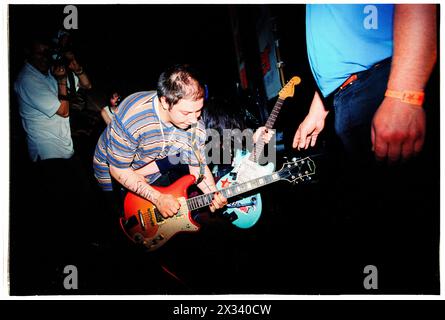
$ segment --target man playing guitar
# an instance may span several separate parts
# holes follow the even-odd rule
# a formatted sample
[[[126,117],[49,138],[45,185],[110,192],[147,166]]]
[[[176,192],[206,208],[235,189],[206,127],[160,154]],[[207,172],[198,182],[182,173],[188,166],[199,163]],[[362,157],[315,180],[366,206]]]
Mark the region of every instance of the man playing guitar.
[[[199,119],[204,99],[204,88],[193,71],[187,65],[176,65],[162,73],[159,79],[157,91],[139,92],[131,95],[122,102],[113,120],[100,137],[96,147],[93,163],[95,176],[104,191],[113,191],[112,177],[127,189],[155,204],[161,215],[165,218],[174,216],[180,208],[180,204],[176,198],[169,194],[163,194],[150,185],[160,177],[160,173],[148,173],[143,170],[137,171],[158,159],[179,155],[179,161],[188,165],[191,174],[203,179],[196,185],[205,193],[216,191],[215,183],[211,173],[205,162],[204,145],[206,140],[204,123]],[[223,207],[228,201],[218,193],[215,194],[209,210],[213,211]]]

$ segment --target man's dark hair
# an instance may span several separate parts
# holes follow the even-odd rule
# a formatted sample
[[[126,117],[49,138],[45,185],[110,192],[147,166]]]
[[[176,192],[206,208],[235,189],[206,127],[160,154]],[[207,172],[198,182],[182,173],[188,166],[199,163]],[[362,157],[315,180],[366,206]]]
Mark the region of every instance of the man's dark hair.
[[[170,108],[183,99],[190,99],[195,101],[199,99],[204,98],[205,94],[204,86],[197,72],[193,68],[188,65],[174,65],[163,72],[160,76],[158,81],[157,90],[158,97],[164,97]]]

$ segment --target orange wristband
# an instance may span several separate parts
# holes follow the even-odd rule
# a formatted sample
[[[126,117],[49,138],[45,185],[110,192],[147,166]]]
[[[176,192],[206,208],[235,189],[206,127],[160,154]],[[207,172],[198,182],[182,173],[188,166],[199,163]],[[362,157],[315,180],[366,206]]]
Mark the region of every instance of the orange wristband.
[[[398,91],[387,89],[384,96],[399,99],[403,102],[406,103],[419,106],[423,106],[422,105],[424,101],[424,92],[420,91],[412,91],[406,90],[402,91]]]

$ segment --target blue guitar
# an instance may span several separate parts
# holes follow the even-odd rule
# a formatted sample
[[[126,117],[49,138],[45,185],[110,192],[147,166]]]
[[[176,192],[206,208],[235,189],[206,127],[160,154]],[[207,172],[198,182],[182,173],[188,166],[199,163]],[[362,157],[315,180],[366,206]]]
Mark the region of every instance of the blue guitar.
[[[236,150],[235,156],[233,162],[233,170],[218,180],[216,185],[218,189],[224,188],[258,178],[273,173],[275,168],[273,162],[263,166],[257,162],[264,149],[264,143],[260,138],[252,152],[244,150]],[[261,196],[259,193],[249,196],[228,204],[225,211],[223,212],[223,216],[227,217],[235,226],[246,229],[252,227],[260,218],[262,210],[262,201]],[[265,125],[266,129],[272,129],[277,117],[284,102],[287,97],[292,97],[294,93],[294,86],[299,84],[301,81],[300,77],[295,76],[280,90],[277,101]]]

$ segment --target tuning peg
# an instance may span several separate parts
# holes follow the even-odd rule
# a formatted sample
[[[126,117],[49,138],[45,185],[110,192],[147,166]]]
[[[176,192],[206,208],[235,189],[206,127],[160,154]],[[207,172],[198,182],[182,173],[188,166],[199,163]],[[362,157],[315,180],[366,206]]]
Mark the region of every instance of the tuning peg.
[[[296,157],[293,157],[292,160],[293,161],[295,162],[297,159]]]

